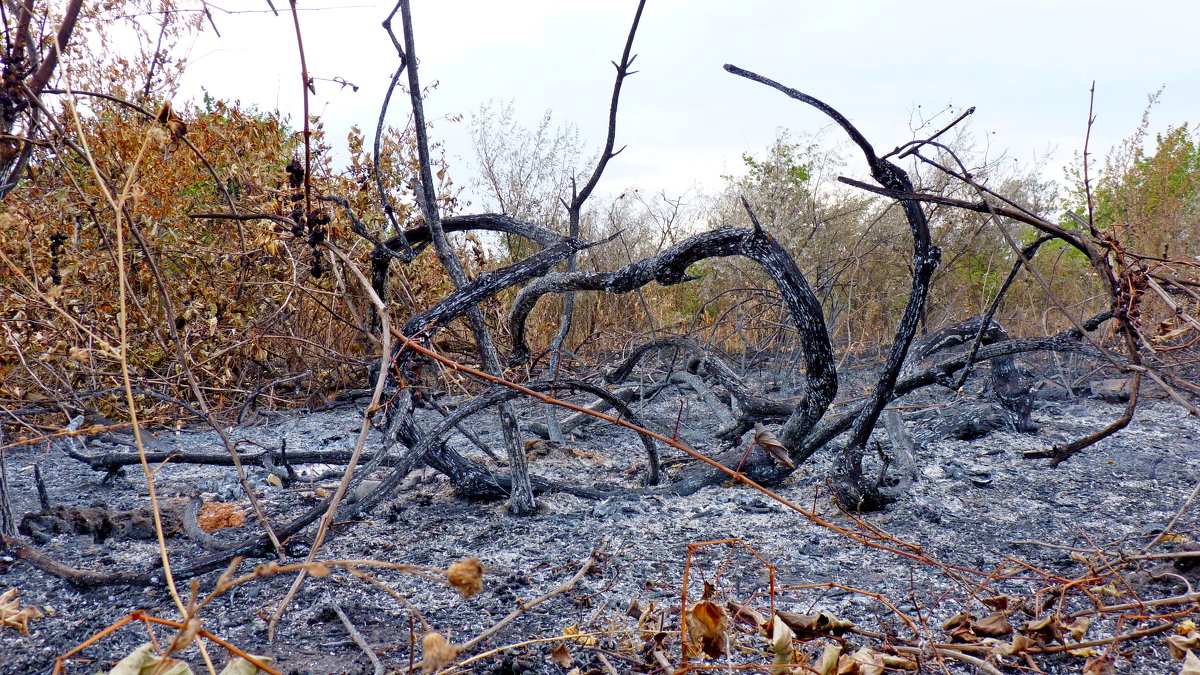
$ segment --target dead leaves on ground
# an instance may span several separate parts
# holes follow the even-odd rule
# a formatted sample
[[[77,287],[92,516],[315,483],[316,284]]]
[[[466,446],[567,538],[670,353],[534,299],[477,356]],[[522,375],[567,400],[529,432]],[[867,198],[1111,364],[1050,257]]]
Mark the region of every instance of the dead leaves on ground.
[[[729,616],[724,608],[712,601],[706,600],[698,603],[687,610],[685,624],[689,641],[694,642],[692,646],[710,658],[718,658],[728,653],[728,639],[727,632],[730,625]]]
[[[155,652],[154,644],[149,642],[144,644],[119,661],[112,669],[108,671],[108,675],[192,675],[192,671],[188,664],[180,660],[163,656]],[[255,675],[262,671],[252,663],[239,656],[234,656],[226,666],[220,671],[220,675]],[[262,656],[252,656],[267,665],[273,663],[274,659]]]
[[[29,605],[21,608],[18,589],[14,588],[0,595],[0,630],[7,628],[15,629],[25,636],[30,636],[28,625],[30,620],[42,618],[46,615],[35,606]]]
[[[1165,642],[1172,657],[1183,662],[1179,675],[1200,675],[1200,658],[1192,651],[1200,646],[1200,632],[1196,624],[1193,620],[1189,619],[1175,625],[1175,634],[1167,637]]]

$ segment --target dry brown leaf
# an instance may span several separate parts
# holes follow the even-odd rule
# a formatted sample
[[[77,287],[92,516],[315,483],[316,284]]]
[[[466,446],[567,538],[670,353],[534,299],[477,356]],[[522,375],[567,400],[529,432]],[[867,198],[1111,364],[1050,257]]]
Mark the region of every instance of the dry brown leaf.
[[[984,605],[992,609],[1000,611],[1008,609],[1012,603],[1010,596],[994,596],[996,597],[982,598],[981,601]]]
[[[757,628],[763,628],[765,632],[767,627],[768,619],[747,605],[742,605],[731,600],[726,602],[726,607],[734,621],[744,621],[752,624]]]
[[[976,635],[990,637],[1003,637],[1013,633],[1013,628],[1007,619],[1007,612],[997,611],[976,622],[974,621],[969,624],[971,629]]]
[[[464,598],[468,598],[481,591],[483,583],[482,578],[484,569],[479,559],[475,557],[469,557],[451,565],[447,572],[448,581]]]
[[[1005,656],[1022,653],[1037,645],[1033,639],[1026,635],[1018,633],[1014,635],[1011,643],[1003,643],[998,646],[996,650],[999,654]]]
[[[197,519],[200,528],[206,532],[212,532],[220,529],[242,527],[245,520],[245,512],[237,503],[209,502],[201,506]]]
[[[1086,617],[1080,617],[1071,623],[1065,626],[1072,638],[1077,642],[1081,641],[1083,637],[1086,633],[1090,626],[1090,620]]]
[[[20,606],[19,593],[18,589],[14,588],[0,595],[0,629],[7,628],[13,628],[19,631],[23,636],[30,636],[28,626],[29,620],[41,618],[45,615],[36,607],[31,605],[23,608]]]
[[[1084,657],[1094,657],[1100,654],[1096,650],[1090,647],[1079,648],[1067,650],[1067,653],[1075,656]]]
[[[771,670],[772,675],[784,675],[790,671],[788,664],[795,663],[794,651],[792,642],[793,632],[782,619],[776,616],[771,622],[769,651],[773,654],[773,658]]]
[[[689,638],[698,643],[701,651],[711,658],[717,658],[727,653],[728,649],[728,641],[726,633],[729,627],[729,618],[727,612],[719,605],[708,600],[697,603],[687,610],[686,623]]]
[[[1039,640],[1043,643],[1054,642],[1065,644],[1063,633],[1064,624],[1062,624],[1061,619],[1057,614],[1051,614],[1039,620],[1028,623],[1022,630],[1028,634]]]
[[[551,659],[560,666],[565,669],[571,668],[573,661],[569,648],[560,641],[550,651]]]
[[[842,656],[839,660],[838,675],[880,675],[884,672],[885,666],[882,654],[876,652],[864,646],[853,654]]]
[[[842,648],[840,644],[826,644],[820,658],[815,665],[814,669],[818,675],[836,675]]]
[[[839,619],[833,615],[826,612],[821,612],[814,615],[778,611],[777,615],[796,633],[799,639],[804,640],[826,634],[840,635],[854,626],[853,622],[846,621]]]
[[[891,669],[898,670],[910,670],[914,671],[918,670],[919,666],[917,662],[901,656],[892,654],[880,653],[884,666]]]
[[[437,632],[429,632],[422,639],[423,652],[422,673],[433,673],[451,664],[457,656],[459,648],[446,640],[444,636]]]
[[[941,627],[943,630],[948,631],[968,624],[974,618],[970,613],[964,610],[955,614],[945,621],[943,623]]]
[[[630,618],[640,619],[644,611],[635,597],[631,601],[629,606],[626,611],[626,616]]]
[[[1168,636],[1165,640],[1172,657],[1177,660],[1184,659],[1189,651],[1200,647],[1200,633],[1193,632],[1185,636],[1179,635]]]
[[[1185,656],[1183,666],[1178,675],[1200,675],[1200,659],[1194,653],[1189,651]]]
[[[778,437],[761,423],[755,423],[754,427],[755,431],[754,442],[781,464],[791,469],[795,469],[796,465],[790,457],[789,449],[781,443]]]
[[[1102,656],[1090,659],[1086,662],[1082,670],[1082,675],[1115,675],[1116,671],[1113,659],[1111,655],[1104,655]]]
[[[1174,628],[1175,632],[1181,635],[1186,635],[1196,630],[1197,626],[1195,622],[1191,619],[1188,619],[1177,624]]]

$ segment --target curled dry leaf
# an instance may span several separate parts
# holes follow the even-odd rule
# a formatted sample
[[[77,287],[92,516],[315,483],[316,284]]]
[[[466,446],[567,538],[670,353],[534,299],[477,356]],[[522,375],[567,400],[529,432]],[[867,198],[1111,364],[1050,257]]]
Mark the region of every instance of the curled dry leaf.
[[[565,669],[571,668],[573,661],[570,651],[566,644],[559,642],[551,649],[550,654],[552,660],[560,666]]]
[[[1008,596],[995,596],[997,597],[983,598],[980,600],[984,605],[992,609],[999,611],[1008,610],[1013,600]]]
[[[685,622],[689,638],[698,643],[701,651],[710,658],[717,658],[727,653],[728,649],[727,631],[729,627],[729,618],[727,612],[719,605],[708,600],[700,602],[688,609]]]
[[[1196,630],[1197,624],[1192,619],[1188,619],[1177,624],[1174,628],[1175,632],[1181,635],[1186,635]]]
[[[838,665],[841,654],[842,648],[840,644],[826,644],[820,658],[815,665],[813,669],[818,675],[836,675],[838,670]]]
[[[261,670],[253,663],[240,656],[234,656],[226,666],[221,670],[220,675],[257,675]],[[274,662],[273,658],[262,656],[252,655],[258,662],[265,665],[269,665]]]
[[[946,631],[951,631],[961,626],[969,624],[973,617],[970,613],[964,610],[955,614],[942,623],[941,628]]]
[[[868,648],[864,647],[850,655],[844,655],[839,658],[837,671],[839,675],[882,675],[885,669],[883,655]]]
[[[1165,640],[1171,655],[1174,659],[1180,660],[1185,658],[1187,653],[1191,650],[1200,647],[1200,633],[1193,632],[1188,635],[1176,635],[1168,636]]]
[[[597,646],[599,642],[597,637],[593,635],[585,635],[579,629],[577,625],[572,625],[565,628],[563,632],[564,636],[570,636],[577,643],[587,646]]]
[[[174,659],[165,659],[154,651],[154,645],[150,643],[145,643],[122,659],[109,671],[107,675],[191,675],[192,671],[185,662]]]
[[[434,673],[451,664],[457,656],[459,648],[446,640],[444,636],[437,632],[429,632],[422,639],[423,654],[422,673]]]
[[[20,605],[18,589],[14,588],[0,595],[0,631],[4,628],[13,628],[19,631],[23,636],[30,636],[28,625],[30,620],[41,618],[45,615],[35,606],[27,606],[23,608]]]
[[[766,428],[762,423],[755,423],[754,430],[755,428],[754,442],[781,464],[791,469],[795,469],[796,465],[790,457],[789,451],[774,433]]]
[[[799,639],[804,640],[826,634],[841,635],[854,626],[853,622],[842,620],[833,615],[826,612],[821,612],[817,614],[802,614],[780,611],[776,615],[787,624],[797,635]]]
[[[626,611],[626,616],[635,619],[640,619],[644,611],[635,597],[631,601],[629,606]]]
[[[1043,643],[1054,642],[1065,644],[1063,633],[1064,626],[1059,615],[1055,614],[1051,614],[1039,620],[1028,623],[1022,630]]]
[[[482,577],[484,569],[479,559],[475,557],[469,557],[451,565],[447,572],[448,582],[465,598],[469,598],[482,590]]]
[[[880,653],[884,666],[890,669],[899,670],[907,670],[916,671],[920,668],[916,661],[898,655],[892,654]]]
[[[1112,655],[1107,654],[1090,659],[1086,662],[1082,670],[1082,675],[1115,675],[1116,671]]]
[[[1185,656],[1183,666],[1178,675],[1200,675],[1200,659],[1194,653],[1189,651]]]
[[[731,600],[726,602],[726,609],[729,611],[733,621],[741,621],[751,624],[757,628],[762,628],[766,631],[768,622],[767,618],[747,605],[742,605]]]
[[[997,611],[976,622],[974,621],[969,624],[971,629],[976,635],[988,637],[1001,637],[1009,635],[1013,632],[1013,628],[1007,620],[1007,612]]]
[[[1080,617],[1071,623],[1065,626],[1071,636],[1076,642],[1081,641],[1083,637],[1086,633],[1090,626],[1090,620],[1086,617]]]
[[[785,675],[791,671],[788,665],[795,663],[794,651],[792,642],[793,632],[782,619],[777,616],[770,622],[770,640],[769,649],[773,656],[771,671],[772,675]]]
[[[1011,643],[1002,643],[995,649],[999,654],[1005,656],[1022,653],[1037,645],[1033,639],[1026,635],[1019,633],[1014,635]]]

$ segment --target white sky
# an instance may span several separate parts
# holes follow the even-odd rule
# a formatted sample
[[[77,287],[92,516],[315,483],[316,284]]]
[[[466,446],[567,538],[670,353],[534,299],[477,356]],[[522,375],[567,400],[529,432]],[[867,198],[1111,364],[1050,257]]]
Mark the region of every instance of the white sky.
[[[1186,122],[1200,123],[1200,65],[1194,53],[1200,10],[1197,0],[1009,0],[1002,2],[919,0],[915,2],[778,0],[648,0],[635,45],[637,74],[625,82],[617,138],[629,148],[611,163],[600,190],[614,193],[631,186],[679,193],[694,184],[717,187],[722,173],[740,172],[742,152],[762,153],[780,128],[817,133],[829,125],[823,115],[770,89],[724,72],[721,64],[733,63],[821,98],[847,115],[880,150],[911,139],[910,123],[922,113],[977,106],[972,129],[992,148],[1027,163],[1050,154],[1053,179],[1083,145],[1091,82],[1096,81],[1096,120],[1091,148],[1101,155],[1137,127],[1149,93],[1166,86],[1152,117],[1151,131]],[[484,102],[514,100],[520,118],[531,127],[551,108],[556,122],[576,124],[591,153],[603,142],[612,77],[636,4],[634,0],[413,0],[422,84],[441,83],[427,103],[428,117],[472,113]],[[381,23],[393,4],[350,0],[300,0],[299,8],[335,7],[300,13],[309,70],[317,78],[341,77],[360,86],[358,93],[321,80],[311,109],[324,117],[330,142],[341,144],[351,123],[372,134],[386,84],[398,61]],[[274,0],[281,13],[213,14],[223,37],[208,34],[195,44],[183,91],[195,95],[201,85],[216,96],[300,116],[300,77],[294,31],[286,0]],[[474,158],[465,123],[440,121],[431,133],[446,142],[453,177],[465,186]],[[394,99],[389,120],[400,127],[408,117],[405,98]],[[237,0],[253,10],[265,9],[266,0]]]

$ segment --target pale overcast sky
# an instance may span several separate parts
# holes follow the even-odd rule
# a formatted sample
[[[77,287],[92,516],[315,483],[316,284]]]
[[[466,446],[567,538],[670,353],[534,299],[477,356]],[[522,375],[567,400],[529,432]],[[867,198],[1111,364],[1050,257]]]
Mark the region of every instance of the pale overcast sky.
[[[1196,0],[1009,0],[1005,2],[918,0],[914,2],[781,0],[648,0],[635,45],[637,74],[626,81],[619,120],[618,143],[629,146],[611,165],[600,189],[614,193],[630,186],[679,192],[696,183],[716,188],[722,173],[740,171],[743,151],[762,153],[780,128],[815,133],[829,126],[825,117],[771,89],[725,73],[721,64],[734,63],[821,98],[847,115],[880,150],[911,139],[910,123],[923,112],[977,106],[972,128],[993,148],[1027,163],[1051,153],[1053,178],[1083,145],[1091,82],[1096,81],[1096,118],[1091,147],[1100,154],[1136,129],[1149,94],[1166,85],[1152,118],[1151,131],[1200,119],[1200,64],[1194,54],[1200,7]],[[575,124],[591,150],[602,144],[615,59],[619,57],[636,4],[633,0],[413,0],[422,83],[441,83],[427,103],[429,116],[471,114],[484,102],[513,100],[524,123],[534,125],[549,108],[558,122]],[[301,22],[310,73],[317,78],[343,78],[360,86],[357,92],[320,80],[311,109],[325,118],[330,140],[339,145],[351,123],[372,133],[386,84],[398,61],[381,24],[393,4],[342,0],[300,0]],[[194,45],[183,90],[195,93],[201,85],[214,95],[300,116],[300,78],[293,26],[285,0],[274,0],[281,13],[213,14],[223,38],[209,33]],[[474,156],[464,123],[441,122],[432,133],[446,142],[453,175],[465,185]],[[389,121],[403,126],[409,112],[403,98],[394,101]]]

